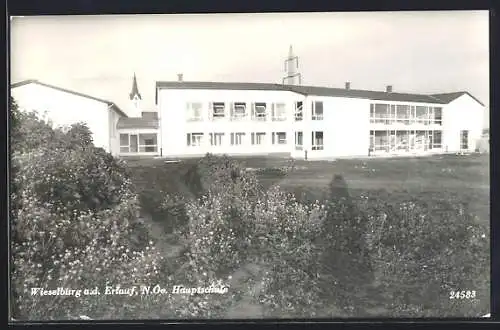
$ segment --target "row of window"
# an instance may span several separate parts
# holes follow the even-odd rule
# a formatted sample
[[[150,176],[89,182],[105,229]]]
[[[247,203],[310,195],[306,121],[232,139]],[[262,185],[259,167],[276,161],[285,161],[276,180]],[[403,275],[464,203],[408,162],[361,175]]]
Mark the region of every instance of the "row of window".
[[[253,103],[239,102],[228,103],[222,102],[210,102],[208,105],[208,120],[220,120],[229,119],[233,121],[244,120],[250,118],[256,121],[266,121],[270,119],[272,121],[284,121],[288,119],[286,103],[275,103],[257,102]],[[203,102],[189,102],[186,106],[187,121],[203,121],[205,117],[203,109]],[[319,101],[315,101],[311,103],[312,111],[311,120],[323,120],[323,102]],[[299,101],[294,103],[294,115],[295,121],[299,121],[303,120],[303,102]]]
[[[203,146],[207,141],[210,146],[220,146],[225,145],[226,133],[210,133],[206,134],[202,133],[187,133],[186,138],[187,147],[198,147]],[[229,142],[231,146],[238,146],[246,144],[257,145],[262,145],[266,143],[267,133],[263,132],[253,132],[249,134],[242,132],[234,132],[228,134],[229,138]],[[323,142],[323,132],[318,131],[316,132],[311,132],[312,136],[312,150],[323,150],[324,147]],[[271,132],[271,145],[284,145],[288,144],[286,132]],[[297,150],[302,150],[303,146],[303,132],[298,130],[295,134],[295,146]],[[247,139],[248,135],[250,138],[249,142]],[[204,140],[208,137],[208,141]]]
[[[370,149],[376,151],[384,151],[388,152],[393,151],[407,151],[421,149],[427,150],[432,149],[442,149],[442,131],[436,130],[432,131],[422,130],[372,130],[370,133]]]
[[[393,105],[380,103],[370,104],[370,123],[393,124],[402,124],[409,125],[413,124],[434,125],[442,125],[442,108],[440,107],[419,106],[407,105]]]
[[[158,152],[157,135],[156,133],[146,133],[134,134],[120,133],[120,153],[135,153],[139,152],[144,153],[154,153]]]

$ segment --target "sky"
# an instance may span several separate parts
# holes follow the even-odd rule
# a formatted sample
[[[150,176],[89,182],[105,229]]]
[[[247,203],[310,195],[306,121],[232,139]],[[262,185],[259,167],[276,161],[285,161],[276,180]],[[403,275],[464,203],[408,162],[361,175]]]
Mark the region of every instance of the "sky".
[[[304,85],[336,87],[343,88],[346,81],[351,82],[351,89],[384,90],[386,85],[393,85],[393,92],[430,93],[468,91],[487,106],[484,126],[488,127],[489,83],[489,13],[485,11],[428,11],[422,12],[283,13],[235,14],[143,15],[63,16],[38,16],[12,17],[11,22],[11,83],[33,78],[50,84],[88,94],[114,102],[126,112],[131,106],[128,96],[131,90],[133,73],[137,74],[137,79],[145,110],[154,108],[155,81],[177,81],[177,74],[182,73],[186,81],[216,81],[281,83],[284,72],[284,62],[291,44],[299,60],[299,69]]]

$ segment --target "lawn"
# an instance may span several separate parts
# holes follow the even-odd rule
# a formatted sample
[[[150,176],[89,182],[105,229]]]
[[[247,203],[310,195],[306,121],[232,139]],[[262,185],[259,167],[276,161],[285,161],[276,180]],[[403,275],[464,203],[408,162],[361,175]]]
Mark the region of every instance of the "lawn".
[[[456,195],[460,201],[468,201],[472,212],[485,222],[489,222],[490,202],[489,155],[482,154],[464,155],[437,155],[429,157],[411,158],[368,159],[362,160],[310,161],[296,160],[292,171],[278,171],[291,164],[288,159],[259,157],[251,158],[238,158],[247,168],[258,169],[279,169],[275,171],[264,171],[258,174],[259,181],[266,187],[277,184],[287,191],[293,192],[298,196],[308,200],[321,199],[328,188],[329,183],[335,175],[340,175],[345,180],[348,192],[352,197],[368,191],[384,189],[394,198],[402,199],[415,197],[421,200],[439,198],[443,192]],[[193,164],[196,160],[192,159],[177,163],[167,163],[158,159],[128,160],[134,179],[140,192],[149,191],[187,192],[181,179],[187,170],[189,164]],[[147,212],[155,210],[144,210]]]

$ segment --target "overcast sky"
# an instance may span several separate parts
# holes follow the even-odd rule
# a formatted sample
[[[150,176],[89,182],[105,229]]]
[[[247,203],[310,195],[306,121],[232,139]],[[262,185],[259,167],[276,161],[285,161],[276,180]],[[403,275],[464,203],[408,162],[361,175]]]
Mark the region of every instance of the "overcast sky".
[[[33,79],[114,101],[126,111],[129,107],[128,94],[131,89],[133,72],[136,72],[144,107],[152,108],[154,104],[155,80],[177,80],[177,73],[184,73],[184,80],[282,83],[284,63],[290,44],[299,58],[299,68],[305,85],[343,87],[345,81],[350,81],[353,89],[383,90],[390,83],[395,91],[423,93],[448,92],[467,90],[488,106],[489,102],[489,32],[488,11],[444,11],[431,12],[309,13],[178,15],[62,16],[15,17],[11,21],[11,81],[16,82],[27,79]]]

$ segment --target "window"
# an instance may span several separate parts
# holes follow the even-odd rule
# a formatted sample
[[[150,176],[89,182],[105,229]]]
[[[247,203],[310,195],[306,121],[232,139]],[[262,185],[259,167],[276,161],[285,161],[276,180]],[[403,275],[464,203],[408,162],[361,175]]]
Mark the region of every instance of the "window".
[[[274,104],[273,105],[273,111],[272,120],[275,121],[285,121],[286,119],[286,104],[282,103],[276,103]]]
[[[237,102],[232,104],[231,113],[231,120],[238,120],[244,118],[246,115],[246,103],[242,102]]]
[[[265,121],[266,119],[266,103],[260,102],[256,103],[254,103],[253,107],[253,111],[252,118],[255,120],[261,121]]]
[[[401,151],[408,151],[409,149],[410,143],[410,139],[409,132],[407,131],[397,131],[396,134],[396,150]]]
[[[286,132],[273,132],[272,135],[272,144],[278,144],[283,145],[287,143],[286,138]]]
[[[396,108],[396,122],[401,124],[402,123],[409,125],[410,123],[410,106],[406,105],[397,105]]]
[[[323,132],[319,131],[315,132],[312,132],[312,150],[323,150],[324,148]]]
[[[295,102],[295,112],[294,110],[295,116],[295,121],[302,121],[303,119],[303,102],[301,101],[297,101],[299,102]]]
[[[212,118],[213,120],[222,119],[225,117],[225,106],[224,102],[214,102],[211,107],[212,111]]]
[[[389,140],[390,134],[389,136],[389,131],[383,130],[380,131],[374,131],[374,146],[373,150],[378,151],[382,150],[384,151],[388,151],[389,149]]]
[[[295,132],[295,149],[298,150],[302,150],[303,148],[303,133],[302,131],[299,131]]]
[[[441,107],[437,107],[435,108],[434,109],[434,124],[438,125],[442,125],[442,109]]]
[[[121,133],[120,136],[120,153],[136,153],[140,152],[142,153],[157,152],[158,149],[157,144],[157,133],[151,133],[135,134]]]
[[[188,102],[187,105],[187,120],[190,121],[201,121],[202,119],[202,103],[196,102]]]
[[[394,122],[395,112],[395,108],[393,108],[387,104],[371,104],[370,107],[370,122],[372,123],[387,124],[391,124]]]
[[[126,153],[130,152],[129,149],[129,135],[127,134],[120,134],[120,152],[122,153]]]
[[[468,140],[469,132],[467,130],[463,130],[460,132],[461,138],[461,148],[462,150],[466,150],[469,149],[468,145],[469,145]]]
[[[231,133],[231,145],[241,145],[243,141],[244,135],[245,137],[245,133]]]
[[[442,131],[433,131],[433,148],[439,149],[442,148]]]
[[[254,145],[262,145],[265,137],[265,133],[259,132],[257,133],[251,133],[251,144]]]
[[[210,142],[211,146],[220,146],[222,145],[222,141],[223,139],[224,133],[210,133]]]
[[[428,123],[428,107],[424,106],[416,106],[416,120],[418,124],[423,124],[427,125]]]
[[[139,152],[156,152],[158,151],[157,142],[157,135],[156,133],[152,133],[148,134],[147,133],[143,134],[139,134]]]
[[[312,103],[312,120],[323,120],[323,102],[321,101],[316,101]]]
[[[201,146],[203,139],[203,133],[188,133],[187,136],[187,146],[194,147],[196,147]]]

